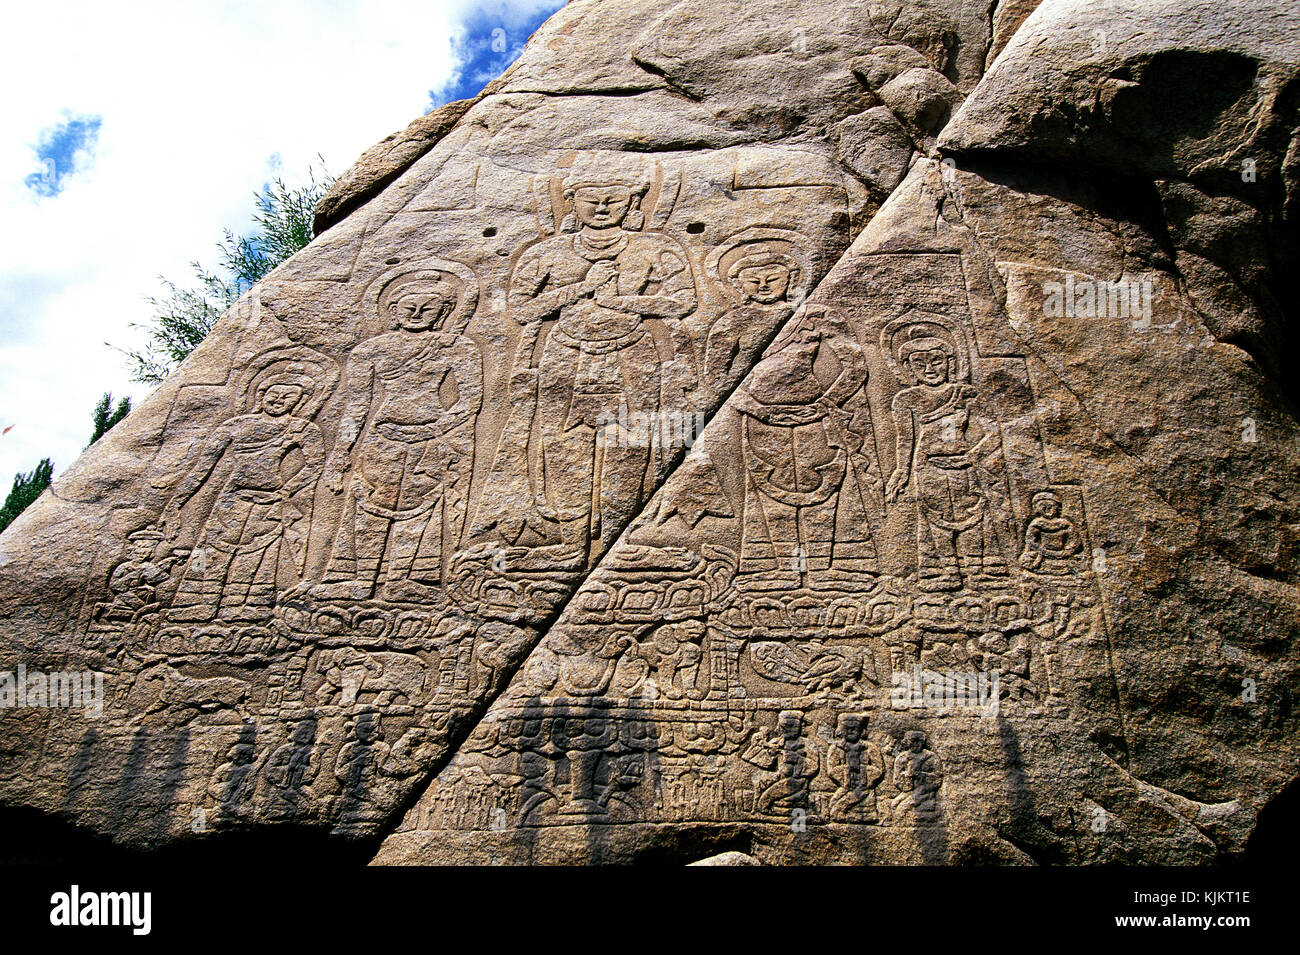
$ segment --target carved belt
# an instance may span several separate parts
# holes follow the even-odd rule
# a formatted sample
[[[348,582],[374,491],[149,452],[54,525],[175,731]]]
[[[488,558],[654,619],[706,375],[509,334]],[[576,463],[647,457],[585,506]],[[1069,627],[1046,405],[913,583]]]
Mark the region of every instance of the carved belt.
[[[794,507],[806,507],[824,503],[840,489],[846,473],[847,451],[838,447],[832,460],[812,467],[819,477],[818,486],[806,491],[784,487],[777,482],[776,473],[779,469],[756,455],[751,467],[751,473],[761,493],[781,503]]]
[[[433,440],[443,435],[435,423],[409,424],[393,422],[379,422],[374,425],[374,429],[382,436],[390,440],[402,443],[418,443]]]
[[[244,502],[267,505],[277,504],[282,500],[282,496],[279,492],[248,488],[242,488],[230,492],[233,497]]]
[[[622,350],[642,340],[646,334],[646,330],[639,325],[631,331],[615,338],[593,340],[576,338],[567,333],[558,323],[551,336],[564,346],[576,349],[586,354],[601,355]]]
[[[924,462],[932,467],[942,471],[952,471],[970,469],[972,466],[965,453],[955,453],[951,454],[927,454]]]

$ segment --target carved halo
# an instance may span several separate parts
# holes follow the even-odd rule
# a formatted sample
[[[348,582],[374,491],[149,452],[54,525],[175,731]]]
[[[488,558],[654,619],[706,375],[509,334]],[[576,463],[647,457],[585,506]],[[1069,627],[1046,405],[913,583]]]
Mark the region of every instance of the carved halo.
[[[304,346],[286,345],[271,348],[256,357],[241,376],[238,393],[241,397],[245,413],[254,413],[259,405],[261,395],[266,389],[277,383],[293,383],[303,388],[303,395],[291,413],[295,416],[312,419],[333,391],[339,377],[338,366],[331,358]]]
[[[477,277],[469,267],[451,260],[426,258],[416,261],[405,263],[401,271],[384,273],[370,285],[363,302],[366,314],[387,317],[389,304],[406,287],[418,284],[447,283],[457,288],[458,305],[443,324],[441,333],[459,335],[465,330],[477,307],[480,293]]]
[[[734,234],[716,247],[705,260],[706,274],[738,305],[743,298],[728,276],[736,263],[743,259],[757,255],[779,257],[796,262],[801,272],[799,280],[789,291],[788,300],[796,304],[806,298],[813,281],[813,274],[819,262],[818,254],[803,234],[792,230],[766,227],[751,227]]]
[[[908,375],[900,354],[902,347],[910,340],[921,338],[938,339],[951,347],[955,355],[956,363],[955,382],[969,382],[971,354],[965,330],[962,325],[947,316],[916,310],[912,310],[887,324],[881,332],[881,347],[887,362],[898,380],[904,382],[908,381]]]

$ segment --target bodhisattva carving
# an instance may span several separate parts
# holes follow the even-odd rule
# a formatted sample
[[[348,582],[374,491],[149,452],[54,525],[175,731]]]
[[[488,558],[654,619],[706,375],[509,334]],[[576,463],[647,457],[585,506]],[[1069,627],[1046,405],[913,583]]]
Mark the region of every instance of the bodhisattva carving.
[[[727,397],[744,376],[779,329],[806,297],[814,272],[815,253],[806,238],[789,230],[753,228],[737,233],[710,253],[706,266],[707,273],[734,304],[711,324],[706,337],[703,384],[718,399]]]
[[[742,575],[762,575],[749,584],[776,587],[799,587],[811,572],[873,573],[877,568],[874,535],[881,509],[879,468],[864,389],[868,373],[862,350],[846,327],[826,309],[810,309],[793,331],[777,341],[736,393],[733,406],[741,414],[741,437],[746,463],[745,517],[740,559]]]
[[[162,520],[170,537],[178,533],[180,511],[198,493],[224,458],[232,458],[227,477],[215,497],[165,618],[174,623],[263,623],[271,618],[278,594],[300,582],[305,554],[300,526],[310,511],[310,501],[325,458],[321,430],[310,420],[333,388],[336,373],[332,362],[303,348],[274,349],[257,360],[246,393],[248,412],[221,423],[205,441],[195,463],[175,489]],[[290,461],[295,457],[301,460],[295,471]]]
[[[346,404],[335,445],[325,470],[325,481],[333,493],[349,492],[323,581],[309,590],[313,598],[419,602],[439,599],[447,563],[463,532],[469,483],[473,471],[475,422],[483,401],[482,359],[477,345],[463,332],[477,305],[478,289],[472,272],[460,265],[404,273],[389,280],[378,293],[378,310],[394,329],[363,342],[354,349],[345,367]]]
[[[535,396],[530,410],[528,474],[510,476],[529,485],[535,517],[555,527],[559,540],[553,558],[563,564],[575,554],[586,567],[594,563],[647,498],[656,475],[657,442],[611,438],[610,420],[625,422],[638,415],[657,420],[662,411],[681,410],[680,395],[671,395],[665,359],[650,323],[663,323],[670,346],[686,353],[690,345],[679,324],[697,305],[694,274],[686,250],[668,235],[644,231],[641,205],[650,184],[644,176],[594,158],[578,157],[565,179],[563,193],[568,212],[558,234],[543,238],[525,250],[511,273],[508,301],[524,331],[515,360],[536,378]]]
[[[890,502],[897,501],[909,487],[916,508],[919,588],[929,591],[959,590],[966,583],[997,584],[1009,575],[1004,547],[1006,535],[993,486],[1001,479],[1001,441],[997,423],[985,406],[979,389],[969,382],[969,362],[961,335],[942,317],[911,316],[889,325],[883,333],[883,345],[903,380],[910,383],[893,397],[892,409],[897,439],[896,466],[885,491]]]

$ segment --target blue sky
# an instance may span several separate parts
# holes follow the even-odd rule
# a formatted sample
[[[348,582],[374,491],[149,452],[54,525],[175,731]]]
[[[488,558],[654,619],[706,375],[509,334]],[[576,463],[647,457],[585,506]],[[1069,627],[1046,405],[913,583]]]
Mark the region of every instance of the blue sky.
[[[40,171],[31,173],[23,182],[36,196],[50,199],[61,192],[67,179],[79,168],[84,168],[92,163],[102,120],[101,116],[69,116],[40,132],[38,141],[32,148],[41,166]]]
[[[296,185],[320,155],[329,171],[341,174],[363,150],[442,102],[474,94],[513,59],[536,26],[562,4],[555,0],[295,0],[228,0],[199,4],[139,0],[123,6],[95,0],[54,0],[7,7],[0,37],[0,83],[11,93],[0,98],[0,313],[0,499],[16,474],[52,456],[57,474],[74,461],[88,440],[92,408],[105,390],[142,399],[149,389],[130,381],[125,358],[108,346],[136,347],[143,338],[130,324],[148,320],[147,296],[164,294],[159,275],[188,284],[193,259],[214,268],[222,231],[250,232],[253,195],[277,175]]]
[[[563,0],[544,0],[535,9],[506,3],[484,3],[467,15],[462,24],[462,30],[452,41],[459,65],[451,81],[440,88],[430,91],[432,105],[436,106],[454,100],[474,97],[489,82],[498,76],[519,56],[528,37],[556,10],[564,5]]]

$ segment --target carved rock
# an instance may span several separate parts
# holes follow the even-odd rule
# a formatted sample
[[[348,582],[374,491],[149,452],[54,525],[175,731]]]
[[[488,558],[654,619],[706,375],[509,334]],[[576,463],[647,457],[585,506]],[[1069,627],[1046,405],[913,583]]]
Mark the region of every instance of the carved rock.
[[[1260,813],[1294,778],[1300,436],[1283,362],[1297,311],[1283,281],[1295,257],[1295,9],[1259,0],[1239,20],[1192,0],[1131,8],[1096,0],[1033,4],[758,2],[575,0],[543,26],[513,69],[474,103],[366,155],[321,214],[331,228],[242,299],[182,368],[0,536],[0,603],[4,656],[30,673],[102,672],[104,713],[34,705],[1,709],[0,798],[138,847],[219,840],[235,830],[312,830],[373,846],[375,862],[1041,862],[1210,863],[1244,851]],[[1194,61],[1244,81],[1230,102],[1167,89],[1170,70]],[[1093,26],[1107,33],[1091,59],[1071,53]]]
[[[450,102],[411,122],[406,128],[389,136],[369,149],[335,181],[317,205],[313,222],[314,233],[318,236],[379,192],[432,147],[455,126],[477,99],[464,99]]]

